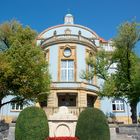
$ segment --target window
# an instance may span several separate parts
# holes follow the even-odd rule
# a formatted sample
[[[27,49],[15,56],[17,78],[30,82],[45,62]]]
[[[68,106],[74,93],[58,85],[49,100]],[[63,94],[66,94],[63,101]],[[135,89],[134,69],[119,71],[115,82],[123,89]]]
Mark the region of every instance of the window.
[[[61,81],[74,81],[74,61],[72,60],[62,60],[61,63]]]
[[[23,110],[23,105],[16,103],[11,103],[11,111],[19,111]]]
[[[71,52],[70,48],[65,48],[64,53],[65,58],[66,57],[70,57],[71,56]]]
[[[61,106],[76,106],[76,103],[77,95],[73,93],[74,94],[70,93],[68,93],[62,94],[64,93],[60,94],[62,93],[58,93],[58,104],[59,108]]]
[[[113,100],[112,103],[112,110],[115,111],[124,111],[124,104],[123,100],[119,99],[115,100]]]
[[[93,107],[94,106],[94,102],[95,100],[94,96],[90,95],[87,95],[87,107]]]
[[[88,75],[88,81],[87,79],[88,83],[93,84],[93,67],[91,65],[87,65]]]

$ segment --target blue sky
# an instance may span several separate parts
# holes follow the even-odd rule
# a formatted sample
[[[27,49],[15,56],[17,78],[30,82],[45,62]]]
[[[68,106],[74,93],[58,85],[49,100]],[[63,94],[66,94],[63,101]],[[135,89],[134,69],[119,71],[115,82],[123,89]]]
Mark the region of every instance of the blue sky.
[[[126,21],[131,21],[134,19],[138,22],[140,22],[140,0],[0,0],[0,23],[2,23],[7,20],[16,19],[20,21],[23,25],[28,25],[35,30],[40,33],[40,32],[49,27],[52,26],[59,24],[63,24],[63,21],[64,15],[68,13],[68,9],[70,9],[70,13],[75,17],[75,22],[76,24],[80,24],[88,27],[95,31],[98,35],[106,39],[107,40],[114,37],[116,34],[118,26],[122,23]],[[136,51],[140,52],[140,46]]]

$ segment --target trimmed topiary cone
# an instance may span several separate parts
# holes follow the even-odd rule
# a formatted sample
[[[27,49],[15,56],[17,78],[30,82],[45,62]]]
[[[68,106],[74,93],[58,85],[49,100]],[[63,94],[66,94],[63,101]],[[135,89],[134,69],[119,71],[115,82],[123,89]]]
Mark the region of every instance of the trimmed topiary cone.
[[[80,140],[110,140],[110,133],[108,124],[105,116],[103,112],[98,109],[94,108],[88,108],[82,112],[81,113],[78,119],[77,125],[76,128],[76,132],[75,134],[77,138],[78,136]]]
[[[28,107],[24,109],[20,114],[18,118],[16,123],[15,136],[15,140],[43,140],[49,136],[49,130],[47,117],[43,109],[42,108],[34,107]]]

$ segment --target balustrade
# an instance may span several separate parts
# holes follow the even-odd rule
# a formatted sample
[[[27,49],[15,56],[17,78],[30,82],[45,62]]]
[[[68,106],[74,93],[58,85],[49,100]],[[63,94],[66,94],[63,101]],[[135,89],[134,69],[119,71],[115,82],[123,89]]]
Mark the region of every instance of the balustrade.
[[[79,116],[79,114],[87,107],[68,107],[69,114],[70,113],[74,115]],[[47,115],[53,115],[53,114],[58,112],[59,108],[60,107],[48,107],[44,108],[44,109]]]
[[[58,43],[59,42],[65,41],[63,42],[67,41],[71,41],[70,42],[74,41],[80,43],[87,43],[91,45],[95,45],[94,39],[87,38],[81,35],[67,34],[63,34],[59,35],[55,35],[45,39],[41,41],[41,45],[43,46],[44,45],[51,44],[52,42],[52,44],[56,42]]]

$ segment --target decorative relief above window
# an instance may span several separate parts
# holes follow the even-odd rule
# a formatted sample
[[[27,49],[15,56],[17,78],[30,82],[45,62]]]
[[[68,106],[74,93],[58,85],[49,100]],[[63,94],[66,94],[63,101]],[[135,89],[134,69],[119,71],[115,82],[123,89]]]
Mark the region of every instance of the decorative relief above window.
[[[58,61],[59,59],[58,66],[58,81],[68,81],[66,82],[76,81],[76,67],[77,69],[76,64],[76,47],[68,44],[64,44],[66,45],[60,46],[59,52],[59,56]]]
[[[68,27],[65,31],[66,36],[67,35],[71,34],[71,31]]]

